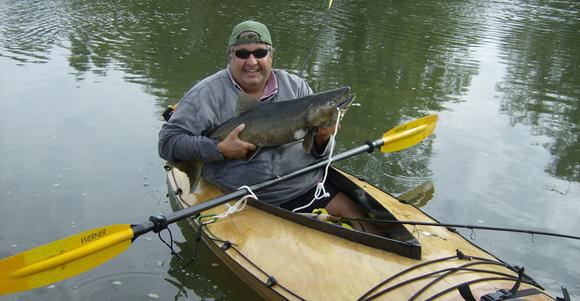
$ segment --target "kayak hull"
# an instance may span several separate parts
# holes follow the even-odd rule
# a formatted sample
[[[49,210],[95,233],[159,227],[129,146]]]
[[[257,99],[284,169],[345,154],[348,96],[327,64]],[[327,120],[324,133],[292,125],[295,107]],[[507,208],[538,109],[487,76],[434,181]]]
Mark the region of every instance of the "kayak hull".
[[[189,219],[189,223],[201,234],[202,240],[217,257],[234,273],[265,299],[272,300],[427,300],[465,300],[461,295],[471,293],[476,300],[487,294],[502,294],[498,290],[503,289],[507,292],[521,279],[518,291],[530,293],[525,300],[554,300],[534,280],[510,267],[496,257],[469,241],[453,230],[441,227],[415,226],[400,226],[413,235],[409,253],[399,251],[398,246],[365,244],[366,239],[356,231],[346,230],[336,226],[338,234],[318,229],[285,217],[289,212],[279,214],[259,204],[255,204],[215,222],[200,226],[205,219]],[[404,203],[366,182],[342,171],[337,171],[338,176],[347,180],[370,196],[397,219],[427,222],[437,221],[413,205]],[[223,194],[216,187],[202,180],[194,192],[188,191],[188,180],[185,174],[174,168],[168,168],[167,174],[169,194],[172,204],[178,208],[186,208]],[[221,213],[227,210],[227,205],[222,205],[201,214],[204,215]],[[348,236],[339,236],[343,232],[352,233]],[[420,247],[419,252],[414,245],[415,241]]]

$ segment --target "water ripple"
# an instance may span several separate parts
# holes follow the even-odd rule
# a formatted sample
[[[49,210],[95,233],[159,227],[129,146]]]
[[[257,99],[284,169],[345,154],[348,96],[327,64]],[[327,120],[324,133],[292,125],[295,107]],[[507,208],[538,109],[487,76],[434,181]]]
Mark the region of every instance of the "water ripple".
[[[61,34],[66,22],[66,13],[63,5],[57,1],[53,1],[33,0],[29,1],[7,0],[0,7],[0,56],[8,57],[21,62],[32,62],[41,63],[49,61],[48,55],[51,49],[62,38]]]

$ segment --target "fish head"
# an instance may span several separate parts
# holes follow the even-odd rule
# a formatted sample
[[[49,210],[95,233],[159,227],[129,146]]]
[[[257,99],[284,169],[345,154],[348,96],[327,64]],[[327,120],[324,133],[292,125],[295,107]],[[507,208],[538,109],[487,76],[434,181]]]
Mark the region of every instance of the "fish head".
[[[354,95],[349,94],[350,88],[348,87],[344,87],[326,92],[320,94],[314,95],[311,103],[306,113],[306,118],[307,124],[311,127],[325,127],[334,125],[337,120],[339,111],[343,112],[351,105],[354,100]]]

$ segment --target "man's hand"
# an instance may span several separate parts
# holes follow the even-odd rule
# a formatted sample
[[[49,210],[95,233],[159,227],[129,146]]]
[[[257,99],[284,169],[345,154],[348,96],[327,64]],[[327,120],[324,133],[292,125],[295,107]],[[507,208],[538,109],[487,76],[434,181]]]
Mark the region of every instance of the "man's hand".
[[[321,152],[324,150],[331,135],[335,133],[335,127],[333,126],[331,127],[320,127],[317,129],[316,136],[315,146],[317,150],[317,151]],[[340,124],[339,123],[338,128],[340,128]]]
[[[247,154],[255,150],[256,146],[255,145],[242,140],[239,138],[239,134],[244,130],[246,124],[241,124],[229,133],[224,140],[218,143],[217,146],[220,151],[226,159],[242,159],[246,158]]]

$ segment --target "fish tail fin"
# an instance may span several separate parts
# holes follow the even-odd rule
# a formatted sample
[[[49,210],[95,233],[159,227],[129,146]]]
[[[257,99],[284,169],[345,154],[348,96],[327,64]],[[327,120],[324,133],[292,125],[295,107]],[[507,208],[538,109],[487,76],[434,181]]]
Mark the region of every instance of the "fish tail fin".
[[[186,174],[189,180],[189,191],[186,193],[192,193],[196,188],[201,178],[202,167],[203,165],[201,161],[196,160],[194,161],[189,161],[181,162],[177,164],[170,164]]]

